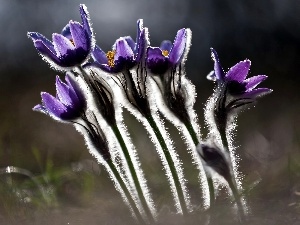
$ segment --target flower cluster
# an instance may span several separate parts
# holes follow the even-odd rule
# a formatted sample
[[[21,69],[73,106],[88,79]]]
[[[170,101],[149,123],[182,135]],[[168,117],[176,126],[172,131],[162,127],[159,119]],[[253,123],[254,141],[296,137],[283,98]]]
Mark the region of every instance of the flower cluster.
[[[159,47],[153,47],[150,43],[148,30],[141,19],[137,21],[137,32],[135,40],[129,36],[120,37],[114,43],[112,49],[106,52],[96,45],[90,17],[85,5],[80,5],[81,23],[72,20],[63,28],[61,34],[53,33],[51,41],[38,32],[27,32],[38,52],[54,70],[66,72],[64,83],[57,75],[56,80],[56,97],[42,91],[42,102],[32,109],[44,113],[61,122],[72,124],[83,135],[91,154],[95,156],[99,163],[103,165],[134,217],[141,223],[154,223],[157,219],[157,207],[154,202],[144,174],[141,168],[138,155],[127,131],[122,116],[122,108],[127,108],[144,126],[148,132],[160,157],[163,169],[167,177],[177,213],[182,214],[188,214],[196,209],[192,206],[181,161],[178,155],[162,120],[161,115],[173,123],[182,134],[196,169],[199,174],[200,187],[209,191],[202,190],[205,208],[213,207],[215,199],[215,180],[221,178],[228,186],[238,207],[240,219],[244,220],[243,200],[240,193],[241,188],[236,175],[235,156],[230,149],[232,137],[229,131],[234,124],[233,118],[246,105],[255,102],[257,98],[272,92],[267,88],[255,88],[268,77],[260,75],[246,79],[250,66],[250,60],[241,61],[224,73],[215,49],[211,49],[211,55],[214,62],[214,71],[207,77],[211,80],[216,81],[217,86],[206,107],[206,121],[209,126],[209,134],[205,142],[201,142],[197,115],[194,109],[194,105],[196,94],[194,86],[186,76],[185,64],[191,43],[191,30],[187,28],[179,29],[173,43],[167,40],[163,41]]]

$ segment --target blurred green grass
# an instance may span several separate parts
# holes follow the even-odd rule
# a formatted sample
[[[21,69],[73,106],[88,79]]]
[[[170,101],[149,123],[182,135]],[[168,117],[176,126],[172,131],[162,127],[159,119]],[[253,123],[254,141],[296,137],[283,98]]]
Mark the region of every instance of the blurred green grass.
[[[74,143],[69,144],[68,158],[58,160],[60,152],[49,150],[45,151],[34,146],[24,154],[24,150],[15,144],[5,143],[6,139],[2,137],[0,152],[0,159],[9,158],[7,163],[2,162],[1,167],[10,166],[18,166],[29,171],[33,171],[31,177],[16,173],[6,173],[0,175],[0,212],[2,224],[18,224],[21,220],[22,224],[41,224],[45,219],[55,217],[51,224],[63,224],[63,221],[70,221],[70,224],[81,224],[87,219],[91,224],[101,224],[105,221],[109,224],[132,224],[133,222],[119,196],[107,176],[88,154],[79,153],[86,150],[83,146],[72,151]],[[247,127],[241,127],[249,132],[237,135],[244,141],[238,149],[242,159],[240,169],[244,174],[244,182],[245,194],[252,212],[250,218],[249,224],[272,224],[281,224],[277,217],[288,217],[291,222],[296,221],[300,214],[300,171],[299,130],[290,124],[287,119],[280,122],[276,121],[266,129],[259,127],[260,131],[251,130]],[[162,214],[160,218],[161,224],[195,224],[205,220],[205,213],[198,213],[184,219],[173,214],[172,201],[164,175],[161,171],[160,163],[151,143],[141,125],[134,121],[133,117],[127,114],[126,123],[130,125],[129,130],[138,150],[142,165],[155,200]],[[174,140],[178,151],[182,159],[193,204],[200,204],[200,190],[198,184],[197,177],[183,143],[176,129],[167,124]],[[218,207],[215,224],[220,224],[216,221],[222,221],[222,224],[232,224],[232,215],[230,201],[222,189],[218,198]],[[5,148],[13,149],[9,154],[4,150]],[[122,220],[112,219],[113,214]],[[275,211],[269,213],[271,208]],[[241,125],[247,125],[248,121]],[[280,134],[282,131],[285,135]]]

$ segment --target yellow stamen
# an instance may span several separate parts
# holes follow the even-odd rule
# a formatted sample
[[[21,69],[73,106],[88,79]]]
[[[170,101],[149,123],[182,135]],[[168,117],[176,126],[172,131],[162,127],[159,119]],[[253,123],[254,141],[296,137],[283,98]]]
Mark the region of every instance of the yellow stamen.
[[[108,51],[106,54],[106,56],[108,60],[108,64],[110,67],[114,67],[114,58],[116,51]]]
[[[168,50],[162,50],[162,55],[166,57],[169,55],[169,54]]]
[[[70,41],[73,45],[74,47],[75,45],[74,40],[72,39],[70,39]]]

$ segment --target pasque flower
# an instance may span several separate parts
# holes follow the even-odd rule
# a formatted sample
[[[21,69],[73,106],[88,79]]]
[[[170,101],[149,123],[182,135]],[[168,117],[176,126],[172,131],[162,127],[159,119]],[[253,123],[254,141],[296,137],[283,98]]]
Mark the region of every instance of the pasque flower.
[[[81,24],[75,21],[71,21],[66,25],[61,34],[55,33],[52,36],[52,42],[45,37],[41,34],[36,32],[28,32],[28,36],[33,40],[34,45],[45,61],[55,68],[60,70],[64,70],[67,68],[71,68],[75,66],[81,65],[86,62],[89,58],[90,54],[94,48],[94,39],[92,29],[91,27],[89,14],[85,5],[80,5],[80,11],[82,22]]]
[[[211,47],[211,55],[214,62],[214,70],[208,77],[208,79],[213,80],[217,82],[218,87],[215,92],[213,102],[214,106],[209,108],[214,108],[213,115],[214,113],[215,123],[225,141],[225,130],[227,126],[231,123],[232,116],[236,116],[240,109],[249,104],[255,102],[257,98],[261,96],[272,92],[272,90],[268,88],[257,88],[255,87],[268,77],[264,75],[259,75],[251,77],[246,80],[251,64],[250,60],[245,60],[238,63],[229,69],[227,73],[224,72],[221,65],[216,51]]]
[[[190,119],[188,113],[186,105],[188,99],[193,99],[195,96],[190,96],[187,92],[193,88],[190,82],[185,78],[184,63],[189,50],[191,37],[191,33],[190,29],[183,28],[178,31],[173,43],[170,41],[166,40],[161,43],[160,47],[149,47],[147,50],[147,54],[146,61],[147,67],[153,76],[152,77],[156,82],[160,89],[165,102],[170,110],[184,123],[188,123]]]
[[[94,63],[88,65],[93,66],[99,67],[103,70],[107,72],[112,74],[116,74],[119,82],[119,84],[123,91],[131,106],[132,106],[144,115],[150,115],[150,108],[149,103],[147,97],[146,76],[146,72],[144,64],[145,54],[148,41],[147,36],[147,28],[143,28],[143,20],[139,19],[137,22],[137,32],[136,41],[134,42],[132,38],[128,36],[119,38],[113,46],[112,50],[106,53],[97,46],[95,48],[92,54],[93,60],[94,58]]]
[[[171,41],[167,40],[163,41],[160,46],[161,47],[149,47],[147,50],[147,66],[153,74],[164,74],[169,68],[174,66],[180,63],[185,51],[187,39],[187,29],[184,28],[178,31],[173,44],[172,43]]]
[[[42,104],[39,104],[34,107],[33,110],[42,112],[58,120],[72,120],[76,119],[80,117],[84,111],[86,107],[86,102],[82,93],[76,82],[67,74],[65,77],[66,83],[62,82],[58,75],[56,78],[56,97],[53,96],[45,92],[41,93],[42,100]]]
[[[245,60],[238,63],[229,69],[229,71],[225,74],[219,61],[217,53],[212,47],[211,50],[211,55],[214,62],[214,71],[209,78],[216,81],[220,84],[224,84],[229,94],[233,96],[237,96],[240,98],[251,98],[253,99],[259,96],[272,92],[272,90],[268,88],[257,88],[255,87],[268,77],[264,75],[259,75],[251,77],[247,79],[246,78],[248,74],[250,68],[251,62],[250,60]]]
[[[92,57],[95,63],[94,64],[102,69],[107,72],[112,73],[118,73],[125,69],[129,70],[137,64],[139,63],[145,50],[145,30],[142,26],[142,20],[140,19],[137,23],[137,32],[136,43],[130,36],[122,37],[118,38],[114,44],[112,50],[105,53],[99,46],[95,46],[95,48],[92,54]]]

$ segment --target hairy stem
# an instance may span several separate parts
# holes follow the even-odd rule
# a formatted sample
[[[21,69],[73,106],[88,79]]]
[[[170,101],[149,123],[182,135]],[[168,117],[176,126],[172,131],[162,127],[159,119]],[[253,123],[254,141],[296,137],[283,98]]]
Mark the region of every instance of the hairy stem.
[[[235,180],[233,173],[232,172],[231,177],[227,181],[230,188],[233,194],[233,196],[237,204],[239,215],[241,222],[245,221],[245,215],[244,208],[242,204],[241,196],[239,194],[236,181]],[[220,130],[220,134],[223,146],[224,146],[225,150],[229,155],[230,156],[229,145],[228,140],[226,135],[226,131],[225,129],[223,130],[224,129]],[[231,161],[232,164],[232,159],[229,157]],[[232,168],[231,169],[232,171]]]
[[[175,164],[171,156],[170,152],[164,139],[152,115],[150,115],[146,117],[146,118],[149,123],[149,124],[153,130],[162,149],[168,165],[171,172],[172,177],[174,181],[176,190],[179,200],[183,215],[187,214],[188,210],[188,206],[185,200],[184,195],[184,190],[182,186],[181,187],[180,179],[176,170]]]
[[[121,187],[124,192],[125,195],[128,200],[131,207],[134,212],[135,215],[138,223],[140,224],[144,222],[146,222],[142,217],[140,212],[137,206],[134,201],[132,196],[129,191],[121,177],[115,166],[111,160],[108,160],[107,162],[109,167],[111,170],[116,179],[119,183]]]
[[[147,216],[151,223],[154,223],[155,221],[150,208],[143,194],[143,190],[138,178],[137,174],[134,167],[132,160],[127,147],[123,138],[117,125],[116,125],[112,127],[112,129],[118,141],[125,156],[126,163],[127,163],[136,188],[138,193],[138,197],[140,198],[142,205],[147,215]]]
[[[210,175],[206,173],[206,177],[208,184],[209,191],[210,197],[210,207],[213,207],[215,199],[215,192],[214,188],[213,181]],[[193,127],[191,123],[189,121],[188,123],[184,123],[184,124],[190,135],[196,147],[199,143],[199,141],[196,132]]]
[[[242,223],[246,220],[245,215],[244,209],[242,204],[241,197],[238,191],[237,187],[236,182],[233,181],[234,179],[230,180],[228,180],[228,183],[231,190],[233,194],[233,196],[235,200],[237,205],[239,218],[241,223]]]

